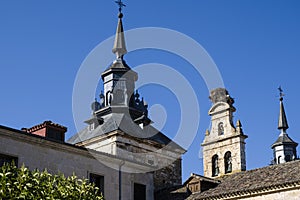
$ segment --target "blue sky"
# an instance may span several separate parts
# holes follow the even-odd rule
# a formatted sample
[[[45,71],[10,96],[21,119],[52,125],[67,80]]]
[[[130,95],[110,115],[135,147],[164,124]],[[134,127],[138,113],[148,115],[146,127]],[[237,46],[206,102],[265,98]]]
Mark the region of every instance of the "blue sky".
[[[124,26],[126,30],[143,27],[160,27],[172,29],[188,35],[203,46],[218,66],[226,87],[236,102],[235,120],[241,119],[244,131],[249,137],[246,141],[247,168],[251,169],[268,165],[272,157],[271,145],[279,134],[277,127],[279,104],[277,87],[281,85],[286,95],[284,100],[289,126],[288,133],[295,141],[300,142],[299,103],[300,31],[300,2],[296,0],[281,1],[277,0],[249,1],[251,0],[213,0],[167,1],[153,0],[151,1],[124,1],[127,6],[124,10]],[[72,91],[77,72],[86,56],[101,42],[115,33],[117,18],[117,8],[113,1],[47,0],[43,1],[33,0],[1,0],[0,5],[0,23],[1,27],[0,48],[0,62],[1,70],[0,87],[1,91],[0,124],[15,128],[30,127],[46,120],[50,120],[68,126],[68,138],[76,132],[72,114]],[[210,126],[210,119],[207,112],[211,105],[208,98],[209,92],[203,80],[197,76],[186,61],[165,52],[147,50],[129,53],[125,58],[131,67],[152,62],[162,63],[173,67],[185,76],[193,86],[199,101],[201,119],[197,135],[183,159],[183,181],[187,178],[191,172],[202,174],[202,159],[198,157],[205,130]],[[168,117],[163,131],[171,137],[178,127],[178,122],[180,113],[174,95],[158,86],[140,88],[142,94],[150,105],[160,104],[165,107]],[[86,105],[85,109],[89,110],[91,105]],[[153,116],[152,121],[160,121]]]

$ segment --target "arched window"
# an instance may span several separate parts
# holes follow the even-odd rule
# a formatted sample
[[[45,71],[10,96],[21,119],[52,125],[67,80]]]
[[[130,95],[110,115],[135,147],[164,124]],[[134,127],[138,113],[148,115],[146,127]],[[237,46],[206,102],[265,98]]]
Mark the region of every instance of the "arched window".
[[[224,133],[223,121],[222,123],[221,121],[218,125],[218,135],[223,135]]]
[[[105,105],[108,106],[111,104],[111,91],[108,91],[106,94],[106,96]]]
[[[229,151],[225,153],[224,158],[225,173],[231,173],[232,171],[232,163],[231,152]]]
[[[218,176],[219,172],[218,161],[218,155],[214,155],[212,158],[212,174],[213,178],[214,176]]]
[[[277,164],[280,164],[281,162],[281,155],[280,157],[279,155]]]

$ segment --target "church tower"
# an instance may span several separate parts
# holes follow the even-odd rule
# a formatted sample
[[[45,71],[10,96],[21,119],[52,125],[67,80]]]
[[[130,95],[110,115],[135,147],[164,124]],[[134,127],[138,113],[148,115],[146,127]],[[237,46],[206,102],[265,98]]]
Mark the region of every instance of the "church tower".
[[[283,102],[283,95],[282,90],[283,89],[279,88],[280,92],[280,107],[278,125],[278,129],[280,130],[280,134],[278,138],[275,143],[273,143],[272,147],[274,156],[273,163],[274,164],[278,164],[288,162],[297,159],[297,155],[296,148],[298,144],[291,139],[285,131],[289,128],[286,115],[285,112]]]
[[[234,106],[234,99],[229,95],[228,91],[224,88],[218,88],[211,91],[209,97],[212,102],[212,106],[210,109],[208,114],[211,116],[211,129],[206,131],[205,138],[202,144],[203,152],[203,158],[204,176],[209,177],[218,177],[223,175],[246,170],[245,145],[245,140],[248,136],[243,133],[241,122],[238,120],[235,127],[233,124],[233,114],[236,110]]]
[[[138,74],[133,70],[129,67],[124,59],[124,56],[127,52],[122,20],[123,14],[120,8],[118,16],[118,23],[113,47],[112,52],[116,55],[116,59],[112,63],[101,75],[103,82],[104,91],[100,95],[100,102],[95,101],[91,106],[93,111],[93,117],[85,122],[90,125],[91,129],[93,129],[102,123],[103,119],[110,117],[113,113],[124,114],[131,118],[135,122],[141,126],[147,126],[151,121],[148,117],[148,105],[144,100],[140,98],[138,91],[134,91],[135,89],[135,83],[138,78]]]
[[[116,55],[115,59],[101,75],[103,82],[103,91],[100,95],[100,101],[96,100],[91,104],[92,114],[85,122],[87,126],[68,140],[69,143],[89,149],[107,154],[124,161],[124,162],[109,166],[120,171],[120,178],[124,172],[132,175],[136,173],[152,173],[152,184],[145,187],[157,190],[164,188],[181,185],[182,181],[181,172],[181,156],[187,151],[174,142],[161,132],[151,125],[153,123],[148,116],[148,106],[135,88],[135,83],[138,79],[138,75],[126,62],[124,58],[127,52],[122,20],[123,18],[122,7],[126,6],[119,0],[115,2],[119,5],[118,23],[112,52]],[[105,163],[106,161],[100,160]]]

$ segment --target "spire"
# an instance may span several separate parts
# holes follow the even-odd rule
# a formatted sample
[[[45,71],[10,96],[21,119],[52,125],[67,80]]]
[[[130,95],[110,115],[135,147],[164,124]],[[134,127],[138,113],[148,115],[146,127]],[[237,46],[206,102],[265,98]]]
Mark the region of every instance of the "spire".
[[[120,0],[116,1],[115,1],[119,6],[119,13],[118,18],[119,18],[116,32],[114,44],[112,51],[116,56],[117,60],[122,59],[123,59],[123,55],[124,55],[127,53],[125,41],[124,32],[122,21],[123,15],[122,11],[122,7],[127,6]]]
[[[284,97],[283,90],[281,88],[281,87],[278,88],[280,92],[280,109],[279,116],[278,125],[278,129],[283,131],[284,132],[289,128],[288,125],[286,116],[283,103],[283,95]]]

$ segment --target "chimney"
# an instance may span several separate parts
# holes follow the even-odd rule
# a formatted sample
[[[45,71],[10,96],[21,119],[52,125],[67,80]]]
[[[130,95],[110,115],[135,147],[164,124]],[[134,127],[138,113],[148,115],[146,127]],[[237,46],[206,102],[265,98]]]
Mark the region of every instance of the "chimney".
[[[65,140],[65,133],[67,130],[67,128],[61,125],[54,123],[51,121],[45,121],[41,124],[37,125],[30,128],[22,128],[21,130],[27,133],[31,133],[32,134],[41,136],[46,138],[49,139],[61,142],[64,142]]]

